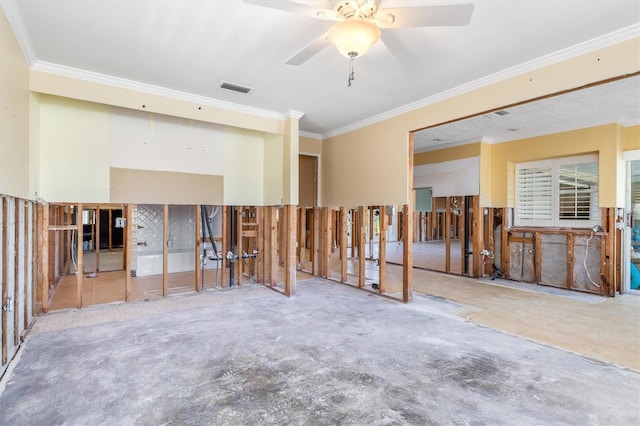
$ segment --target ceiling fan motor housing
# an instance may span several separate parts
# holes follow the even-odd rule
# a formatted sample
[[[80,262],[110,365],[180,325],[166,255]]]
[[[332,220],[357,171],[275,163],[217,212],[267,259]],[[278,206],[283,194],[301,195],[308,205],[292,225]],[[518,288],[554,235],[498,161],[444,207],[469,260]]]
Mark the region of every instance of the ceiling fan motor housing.
[[[355,17],[365,19],[371,19],[376,15],[377,9],[377,1],[357,0],[343,0],[334,6],[334,10],[339,17],[345,20]]]

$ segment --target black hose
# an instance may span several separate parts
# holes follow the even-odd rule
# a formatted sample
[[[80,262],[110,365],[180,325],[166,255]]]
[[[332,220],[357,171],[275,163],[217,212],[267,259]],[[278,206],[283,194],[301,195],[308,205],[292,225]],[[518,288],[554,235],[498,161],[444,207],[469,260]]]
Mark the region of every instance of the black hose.
[[[218,272],[220,259],[218,253],[217,247],[214,239],[208,212],[206,205],[201,205],[201,218],[203,225],[203,236],[206,240],[205,230],[209,235],[209,239],[211,243],[213,251],[216,257],[216,287],[218,284]],[[206,255],[206,247],[205,249],[205,257]]]
[[[217,257],[218,250],[217,252],[217,247],[215,241],[213,237],[210,220],[208,220],[208,211],[206,206],[202,204],[201,209],[201,214],[203,222],[203,225],[206,224],[206,229],[208,233],[210,241],[212,245],[213,250]],[[203,228],[203,232],[204,234],[204,230]]]

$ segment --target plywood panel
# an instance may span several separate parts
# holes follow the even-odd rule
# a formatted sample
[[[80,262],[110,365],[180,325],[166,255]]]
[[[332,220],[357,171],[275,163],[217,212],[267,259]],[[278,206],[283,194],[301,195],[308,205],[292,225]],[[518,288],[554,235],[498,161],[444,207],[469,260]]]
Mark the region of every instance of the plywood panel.
[[[541,284],[549,285],[559,287],[566,287],[567,278],[567,266],[568,262],[567,253],[567,236],[560,234],[540,234],[541,242],[540,241],[541,250],[540,256],[541,262],[540,268],[541,274]]]

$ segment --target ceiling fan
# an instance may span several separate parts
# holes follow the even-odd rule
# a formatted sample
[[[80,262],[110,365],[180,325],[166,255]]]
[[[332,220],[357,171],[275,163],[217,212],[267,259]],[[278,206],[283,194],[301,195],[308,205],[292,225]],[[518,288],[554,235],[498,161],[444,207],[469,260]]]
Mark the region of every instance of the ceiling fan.
[[[339,52],[350,59],[349,87],[354,78],[353,63],[355,58],[360,57],[382,37],[382,30],[407,27],[444,26],[462,26],[468,24],[474,8],[474,4],[429,5],[389,8],[382,7],[389,2],[383,0],[244,0],[246,3],[330,21],[336,21],[325,34],[321,35],[284,62],[289,65],[300,65],[331,44],[335,45]]]

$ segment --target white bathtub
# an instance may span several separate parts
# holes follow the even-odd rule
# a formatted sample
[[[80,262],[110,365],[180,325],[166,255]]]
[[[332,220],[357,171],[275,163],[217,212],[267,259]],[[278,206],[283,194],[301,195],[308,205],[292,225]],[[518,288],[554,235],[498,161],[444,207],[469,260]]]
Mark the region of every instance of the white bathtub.
[[[163,274],[163,251],[139,251],[137,257],[137,264],[136,275],[141,276]],[[195,270],[195,255],[194,250],[170,250],[168,254],[168,273],[191,271]],[[208,260],[204,268],[207,269],[216,269],[216,260]]]

